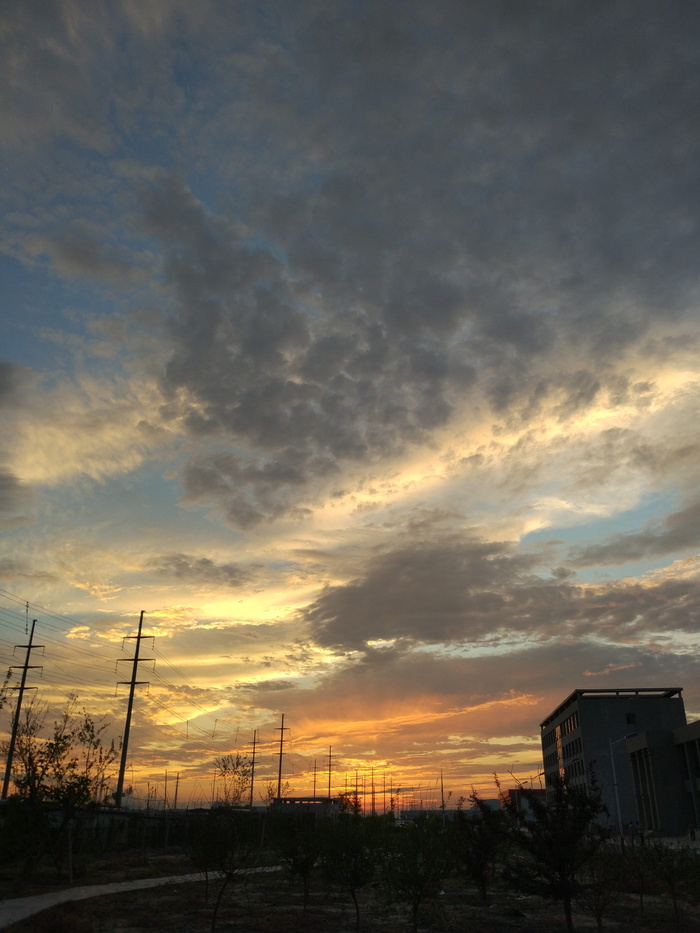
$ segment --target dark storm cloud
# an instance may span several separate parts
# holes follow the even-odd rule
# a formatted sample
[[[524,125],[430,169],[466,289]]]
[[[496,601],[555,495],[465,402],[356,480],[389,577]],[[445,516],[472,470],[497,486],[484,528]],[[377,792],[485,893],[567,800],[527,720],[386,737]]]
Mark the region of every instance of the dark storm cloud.
[[[153,561],[150,566],[155,572],[161,576],[204,586],[211,586],[236,588],[248,584],[255,575],[255,571],[249,567],[245,567],[234,563],[218,563],[210,559],[179,553],[173,553],[161,557]]]
[[[671,514],[659,521],[648,525],[645,530],[637,533],[617,535],[603,543],[572,549],[569,556],[570,564],[575,567],[610,565],[618,565],[647,558],[664,557],[685,552],[696,552],[700,543],[700,503],[695,503],[687,508]]]
[[[375,556],[362,577],[346,585],[329,587],[303,613],[318,644],[343,650],[368,649],[374,641],[397,639],[407,650],[414,644],[498,643],[512,637],[530,636],[539,639],[601,637],[614,642],[640,638],[649,632],[695,631],[700,604],[700,585],[697,580],[683,578],[643,584],[613,583],[585,587],[555,573],[548,578],[534,572],[542,557],[515,551],[506,545],[451,540],[417,544]]]

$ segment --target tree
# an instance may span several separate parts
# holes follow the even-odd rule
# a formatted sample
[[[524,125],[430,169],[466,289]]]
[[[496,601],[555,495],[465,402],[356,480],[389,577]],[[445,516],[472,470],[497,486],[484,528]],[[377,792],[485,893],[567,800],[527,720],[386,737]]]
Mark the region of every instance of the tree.
[[[426,819],[407,827],[394,829],[383,861],[383,880],[392,900],[397,898],[410,904],[413,931],[417,931],[420,907],[426,902],[439,896],[445,878],[453,868],[453,859],[440,821]]]
[[[114,742],[107,744],[105,736],[108,724],[95,718],[85,710],[77,712],[77,698],[73,696],[46,736],[45,726],[48,706],[34,700],[25,708],[19,722],[15,740],[12,778],[16,792],[13,796],[11,809],[13,829],[12,835],[23,860],[22,875],[28,875],[47,854],[51,854],[58,868],[65,854],[69,882],[73,875],[73,830],[75,809],[91,805],[104,805],[110,796],[109,779],[119,751]],[[57,822],[47,811],[47,804],[62,804],[63,819]],[[5,743],[5,753],[9,751],[9,743]]]
[[[603,828],[595,819],[606,810],[591,776],[593,790],[568,784],[558,778],[551,786],[551,799],[546,802],[533,792],[524,787],[520,787],[521,795],[529,805],[529,815],[511,802],[506,802],[506,810],[511,818],[509,837],[517,847],[530,857],[523,865],[511,869],[511,881],[524,890],[562,900],[567,931],[573,932],[572,911],[572,899],[580,889],[578,874],[585,865],[589,863],[601,846],[605,837]]]
[[[48,801],[62,802],[71,808],[93,804],[103,805],[109,797],[108,783],[119,749],[114,742],[106,743],[105,733],[110,725],[102,720],[98,720],[85,710],[77,714],[77,697],[72,696],[63,712],[54,723],[48,738],[43,737],[48,706],[33,700],[25,709],[19,725],[15,745],[13,782],[19,797],[33,804],[38,804]]]
[[[623,859],[626,872],[634,879],[639,897],[640,915],[644,914],[645,903],[644,899],[649,890],[650,884],[655,878],[653,860],[649,847],[646,843],[642,832],[631,838],[625,848]]]
[[[277,790],[277,785],[269,780],[265,786],[264,792],[259,794],[259,797],[265,806],[269,807],[278,799]],[[288,796],[292,793],[293,789],[288,781],[283,781],[280,788],[280,798]]]
[[[342,814],[336,822],[327,824],[325,830],[323,857],[323,868],[328,881],[344,890],[352,899],[355,911],[356,923],[356,932],[360,927],[360,914],[359,891],[370,883],[375,877],[378,857],[378,849],[375,836],[371,831],[371,821],[352,814]]]
[[[363,810],[359,795],[357,791],[351,794],[346,792],[338,795],[336,799],[339,813],[344,814],[351,814],[355,816],[360,816]]]
[[[461,805],[465,801],[461,798],[451,828],[451,833],[456,862],[462,873],[476,885],[481,901],[485,904],[489,904],[489,889],[494,873],[498,857],[503,847],[505,838],[505,813],[501,810],[495,810],[482,800],[473,792],[469,798],[473,808],[471,814],[465,813]]]
[[[680,923],[679,896],[698,892],[698,870],[700,866],[700,860],[694,848],[685,845],[675,846],[670,846],[659,840],[653,840],[646,846],[649,863],[656,878],[660,883],[664,892],[671,900],[676,925]]]
[[[211,929],[214,933],[221,904],[225,890],[258,863],[260,848],[259,825],[255,813],[230,807],[219,807],[209,811],[205,820],[196,826],[191,843],[191,855],[195,863],[206,873],[218,872],[221,882],[213,912]]]
[[[274,840],[273,847],[279,857],[280,862],[288,871],[292,878],[297,877],[301,879],[303,894],[303,913],[306,913],[309,899],[312,876],[320,861],[322,853],[322,834],[317,830],[315,814],[281,814],[276,815],[274,823]]]
[[[603,920],[610,907],[618,900],[623,867],[619,852],[609,847],[601,847],[587,863],[583,868],[578,879],[580,886],[577,901],[592,914],[600,931],[603,927]]]
[[[237,752],[224,755],[215,760],[217,787],[217,797],[225,806],[240,806],[248,802],[251,788],[253,764],[251,759]]]
[[[13,671],[9,668],[6,673],[3,681],[0,687],[0,709],[2,709],[6,704],[9,698],[9,692],[8,685]]]

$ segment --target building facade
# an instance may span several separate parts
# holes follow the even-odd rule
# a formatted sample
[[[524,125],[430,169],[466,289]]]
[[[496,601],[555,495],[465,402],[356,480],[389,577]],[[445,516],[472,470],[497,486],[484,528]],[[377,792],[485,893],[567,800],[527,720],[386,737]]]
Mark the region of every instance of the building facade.
[[[683,798],[680,760],[674,731],[687,728],[681,687],[663,688],[576,689],[540,725],[546,787],[551,787],[557,778],[570,785],[588,787],[595,781],[613,826],[638,822],[648,829],[675,834],[683,831],[682,824],[688,822],[687,803]],[[691,749],[687,756],[690,768],[694,766]],[[697,742],[693,751],[697,757]]]
[[[670,835],[691,834],[700,824],[700,720],[665,731],[648,730],[631,737],[626,743],[632,770],[639,824],[645,828]]]

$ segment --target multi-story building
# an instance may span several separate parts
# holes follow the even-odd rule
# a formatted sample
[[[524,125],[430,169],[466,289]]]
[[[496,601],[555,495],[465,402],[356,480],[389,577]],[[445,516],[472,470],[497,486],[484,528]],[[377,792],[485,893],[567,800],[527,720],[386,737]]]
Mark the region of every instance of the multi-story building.
[[[589,786],[595,781],[612,824],[621,825],[638,821],[645,827],[673,834],[684,831],[682,824],[690,819],[684,799],[680,757],[675,747],[674,730],[678,730],[679,740],[687,727],[681,687],[664,688],[576,689],[540,724],[546,786],[550,787],[557,777],[574,786]],[[686,756],[690,770],[694,767],[691,750]],[[637,765],[632,767],[635,753]],[[697,742],[693,748],[697,757]]]

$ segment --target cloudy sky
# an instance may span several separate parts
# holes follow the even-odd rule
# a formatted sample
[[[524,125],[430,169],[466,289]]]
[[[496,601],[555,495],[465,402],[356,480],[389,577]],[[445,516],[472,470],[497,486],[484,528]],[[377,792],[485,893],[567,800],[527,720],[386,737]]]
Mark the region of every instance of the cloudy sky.
[[[257,727],[271,775],[281,713],[285,713],[285,775],[298,793],[310,789],[309,769],[326,767],[329,745],[339,774],[355,769],[426,787],[441,771],[456,795],[509,770],[526,777],[541,770],[537,724],[575,687],[682,686],[689,716],[700,716],[698,665],[700,586],[698,223],[700,10],[695,4],[620,1],[298,0],[294,3],[202,0],[7,0],[2,8],[3,194],[0,348],[0,630],[3,663],[22,663],[26,619],[36,618],[45,679],[31,679],[51,704],[71,690],[119,724],[124,714],[128,663],[140,609],[146,611],[142,677],[132,734],[134,779],[157,781],[166,769],[205,787],[215,755],[249,746]]]

